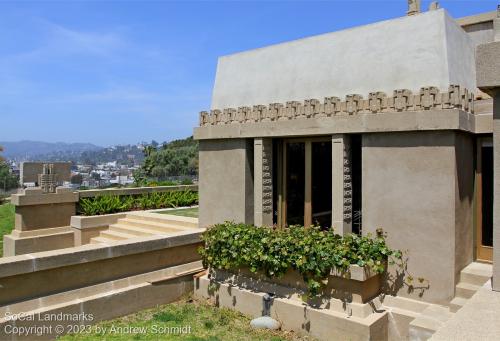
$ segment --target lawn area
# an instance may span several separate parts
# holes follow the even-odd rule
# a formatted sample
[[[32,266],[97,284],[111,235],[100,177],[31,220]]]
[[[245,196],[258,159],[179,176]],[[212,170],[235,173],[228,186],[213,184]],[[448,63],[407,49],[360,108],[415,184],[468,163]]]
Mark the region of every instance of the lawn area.
[[[14,205],[10,204],[4,204],[0,206],[0,258],[3,254],[3,236],[10,233],[14,227]]]
[[[218,308],[203,301],[186,298],[181,301],[146,310],[114,320],[99,323],[92,327],[92,334],[76,334],[63,336],[60,340],[72,341],[105,340],[116,340],[120,341],[131,340],[172,340],[195,341],[234,341],[238,340],[247,341],[274,341],[297,340],[313,340],[307,337],[301,337],[291,332],[259,330],[252,329],[249,325],[251,319],[239,313],[225,308]],[[118,332],[120,328],[131,328],[138,327],[135,333],[122,333]],[[172,333],[173,327],[180,327],[176,333]],[[183,327],[184,333],[178,331]],[[166,330],[170,329],[170,335]]]
[[[162,211],[157,212],[157,213],[164,214],[169,214],[182,216],[189,217],[197,218],[198,216],[198,207],[194,207],[192,208],[187,208],[170,210]]]

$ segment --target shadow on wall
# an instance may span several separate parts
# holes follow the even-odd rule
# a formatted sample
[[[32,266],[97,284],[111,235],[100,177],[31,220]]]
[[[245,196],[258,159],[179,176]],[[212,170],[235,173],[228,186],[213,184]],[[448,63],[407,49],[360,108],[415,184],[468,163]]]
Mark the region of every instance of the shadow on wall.
[[[408,266],[409,258],[406,251],[401,260],[393,265],[391,270],[391,266],[385,271],[382,277],[382,295],[388,295],[397,296],[398,292],[406,287],[407,294],[418,293],[418,297],[422,298],[426,291],[430,289],[430,282],[426,279],[422,277],[415,278],[408,271]]]

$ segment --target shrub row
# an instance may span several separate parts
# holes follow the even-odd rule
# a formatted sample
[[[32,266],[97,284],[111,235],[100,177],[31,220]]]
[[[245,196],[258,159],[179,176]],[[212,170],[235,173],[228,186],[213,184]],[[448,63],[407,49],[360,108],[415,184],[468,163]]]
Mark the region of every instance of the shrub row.
[[[186,191],[157,192],[140,195],[125,195],[121,196],[111,195],[106,195],[89,198],[81,198],[79,202],[79,213],[86,216],[110,214],[135,210],[157,209],[164,208],[171,208],[194,205],[198,203],[198,192]]]
[[[387,261],[401,260],[403,254],[398,250],[392,250],[387,246],[383,232],[379,230],[376,236],[360,236],[353,234],[342,236],[336,234],[331,230],[324,231],[317,227],[307,228],[299,226],[293,226],[286,229],[277,229],[227,222],[223,224],[215,225],[204,232],[202,238],[205,243],[204,247],[199,249],[205,267],[211,267],[217,269],[237,269],[241,267],[247,267],[253,272],[262,272],[269,277],[279,277],[286,273],[288,269],[293,269],[299,272],[308,286],[309,294],[316,294],[324,281],[327,279],[332,269],[346,272],[351,264],[367,267],[378,273],[384,272]]]

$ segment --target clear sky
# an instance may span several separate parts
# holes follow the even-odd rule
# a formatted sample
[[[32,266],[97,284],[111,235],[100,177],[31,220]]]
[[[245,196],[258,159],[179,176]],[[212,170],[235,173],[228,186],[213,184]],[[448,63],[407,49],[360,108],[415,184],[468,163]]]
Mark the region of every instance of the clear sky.
[[[162,141],[189,136],[197,123],[199,110],[208,109],[218,56],[405,15],[407,7],[407,0],[387,1],[350,1],[301,2],[291,1],[268,2],[230,1],[223,2],[125,1],[108,1],[0,2],[0,141],[14,141],[26,139],[53,142],[89,142],[104,146],[153,140]],[[499,0],[456,1],[439,1],[454,18],[495,10]],[[422,9],[427,10],[430,1],[423,1]]]

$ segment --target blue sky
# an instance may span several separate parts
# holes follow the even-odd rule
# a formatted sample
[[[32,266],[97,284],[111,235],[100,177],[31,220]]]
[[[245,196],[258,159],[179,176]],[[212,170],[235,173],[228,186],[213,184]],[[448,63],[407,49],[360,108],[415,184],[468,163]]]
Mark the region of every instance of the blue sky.
[[[89,142],[104,146],[154,140],[162,141],[189,136],[198,120],[198,112],[209,107],[218,56],[401,16],[406,13],[406,0],[390,1],[351,1],[300,2],[296,1],[260,2],[237,1],[217,2],[132,1],[42,2],[0,2],[0,141],[14,141],[26,139],[53,142]],[[494,10],[499,0],[476,0],[472,1],[440,1],[441,6],[447,9],[454,18]],[[430,1],[423,1],[422,8],[426,10]]]

